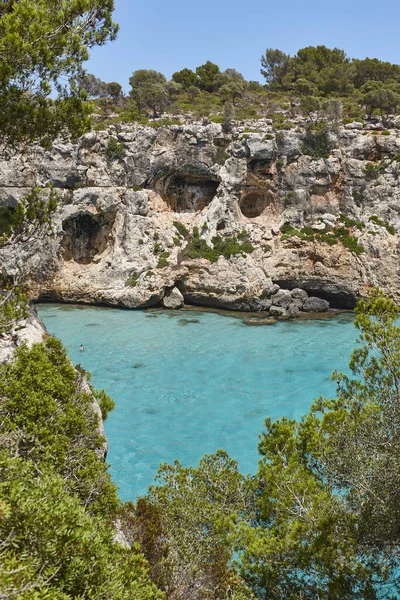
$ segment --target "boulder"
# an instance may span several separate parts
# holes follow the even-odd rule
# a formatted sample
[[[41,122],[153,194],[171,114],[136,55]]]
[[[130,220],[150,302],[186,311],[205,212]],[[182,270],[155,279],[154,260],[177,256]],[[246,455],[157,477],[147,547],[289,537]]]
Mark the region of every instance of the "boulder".
[[[292,296],[290,291],[289,290],[281,289],[273,296],[272,301],[274,307],[281,307],[286,308],[291,304],[292,300]]]
[[[275,144],[273,140],[265,140],[260,137],[262,136],[254,136],[246,140],[250,158],[250,160],[268,160],[266,161],[274,160],[276,156],[276,148]]]
[[[289,306],[287,309],[287,316],[291,318],[295,318],[298,317],[301,311],[297,301],[289,305]]]
[[[287,313],[285,308],[278,306],[274,306],[276,305],[270,307],[270,315],[280,317],[286,316]]]
[[[316,297],[309,297],[305,302],[303,306],[303,310],[306,312],[324,312],[328,310],[329,310],[329,302],[323,299]]]
[[[184,298],[182,294],[178,288],[174,287],[174,288],[166,293],[162,301],[165,308],[172,309],[176,309],[182,306],[184,302]]]
[[[302,289],[298,288],[296,288],[291,291],[291,295],[293,299],[299,300],[303,303],[308,299],[308,295],[306,291]]]

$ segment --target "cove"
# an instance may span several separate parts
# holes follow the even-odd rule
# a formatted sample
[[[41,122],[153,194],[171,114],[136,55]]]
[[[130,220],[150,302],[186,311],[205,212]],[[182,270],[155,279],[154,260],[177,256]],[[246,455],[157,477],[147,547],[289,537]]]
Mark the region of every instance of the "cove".
[[[108,459],[114,481],[119,487],[121,500],[131,500],[146,493],[147,488],[153,481],[160,463],[178,459],[186,466],[195,466],[202,455],[222,448],[238,461],[242,473],[256,472],[258,458],[257,443],[266,417],[278,418],[284,415],[290,418],[298,418],[307,411],[314,399],[320,395],[331,396],[335,394],[335,383],[330,379],[333,369],[346,371],[351,352],[356,344],[357,334],[351,314],[342,314],[332,319],[283,321],[271,326],[247,326],[241,319],[196,311],[133,311],[110,308],[52,304],[38,304],[37,309],[49,332],[62,340],[74,364],[79,364],[92,373],[91,383],[97,388],[103,388],[115,399],[116,407],[105,423],[109,446]],[[80,344],[86,349],[80,352]]]

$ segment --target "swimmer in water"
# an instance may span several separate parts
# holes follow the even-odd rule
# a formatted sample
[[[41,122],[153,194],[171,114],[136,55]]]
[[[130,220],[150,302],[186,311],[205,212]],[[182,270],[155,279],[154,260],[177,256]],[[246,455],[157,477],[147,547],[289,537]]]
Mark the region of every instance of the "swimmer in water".
[[[84,351],[84,349],[85,349],[83,344],[81,344],[80,347],[80,351]]]

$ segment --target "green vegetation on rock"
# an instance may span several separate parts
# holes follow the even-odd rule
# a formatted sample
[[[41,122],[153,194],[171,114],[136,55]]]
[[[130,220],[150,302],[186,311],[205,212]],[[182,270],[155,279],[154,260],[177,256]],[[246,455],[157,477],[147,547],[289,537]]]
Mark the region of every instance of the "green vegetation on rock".
[[[391,235],[395,235],[396,231],[394,227],[378,218],[376,215],[373,215],[368,218],[369,222],[372,222],[381,227],[384,227]]]
[[[185,238],[189,235],[189,231],[186,226],[182,223],[178,221],[174,221],[173,224],[175,228],[181,236],[181,237]]]
[[[135,271],[133,272],[132,272],[126,281],[125,284],[127,287],[136,287],[139,274]]]
[[[208,245],[205,239],[201,238],[198,228],[195,227],[189,239],[189,243],[185,249],[185,254],[190,258],[204,258],[213,263],[217,261],[220,256],[224,256],[227,260],[234,255],[245,255],[253,252],[254,248],[250,241],[247,232],[244,231],[236,236],[228,237],[224,237],[217,235],[212,238],[212,248]]]
[[[166,251],[163,251],[160,256],[157,264],[157,268],[164,268],[168,266],[168,260],[167,260],[170,255],[170,252]]]
[[[116,138],[110,137],[106,148],[105,153],[107,160],[111,162],[117,160],[122,159],[125,154],[125,150],[124,145],[118,142]]]
[[[299,230],[290,223],[285,223],[281,228],[281,240],[284,241],[292,237],[296,237],[308,242],[316,241],[328,244],[329,246],[336,245],[339,241],[349,250],[358,255],[364,252],[364,247],[358,244],[358,238],[351,233],[351,228],[356,227],[360,229],[365,225],[351,219],[345,218],[344,226],[338,226],[334,227],[328,226],[322,231],[314,229],[310,227],[305,227]]]

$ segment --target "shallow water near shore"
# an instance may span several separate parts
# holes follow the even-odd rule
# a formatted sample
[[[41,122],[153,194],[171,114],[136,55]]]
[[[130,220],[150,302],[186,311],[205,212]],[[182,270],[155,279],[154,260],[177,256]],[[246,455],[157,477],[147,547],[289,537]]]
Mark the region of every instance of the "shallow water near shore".
[[[149,484],[153,481],[160,463],[178,459],[186,466],[195,466],[202,455],[222,448],[238,461],[242,473],[256,472],[258,458],[257,443],[266,417],[278,418],[284,415],[291,418],[299,418],[319,395],[330,396],[335,395],[335,383],[330,379],[333,369],[345,371],[357,338],[352,314],[342,314],[327,320],[283,321],[271,326],[248,327],[241,319],[201,311],[134,311],[97,307],[51,304],[38,304],[37,309],[49,332],[62,340],[72,360],[92,373],[91,383],[97,388],[103,388],[116,400],[116,407],[105,423],[109,446],[108,460],[111,464],[111,472],[123,500],[132,500],[145,493]]]

